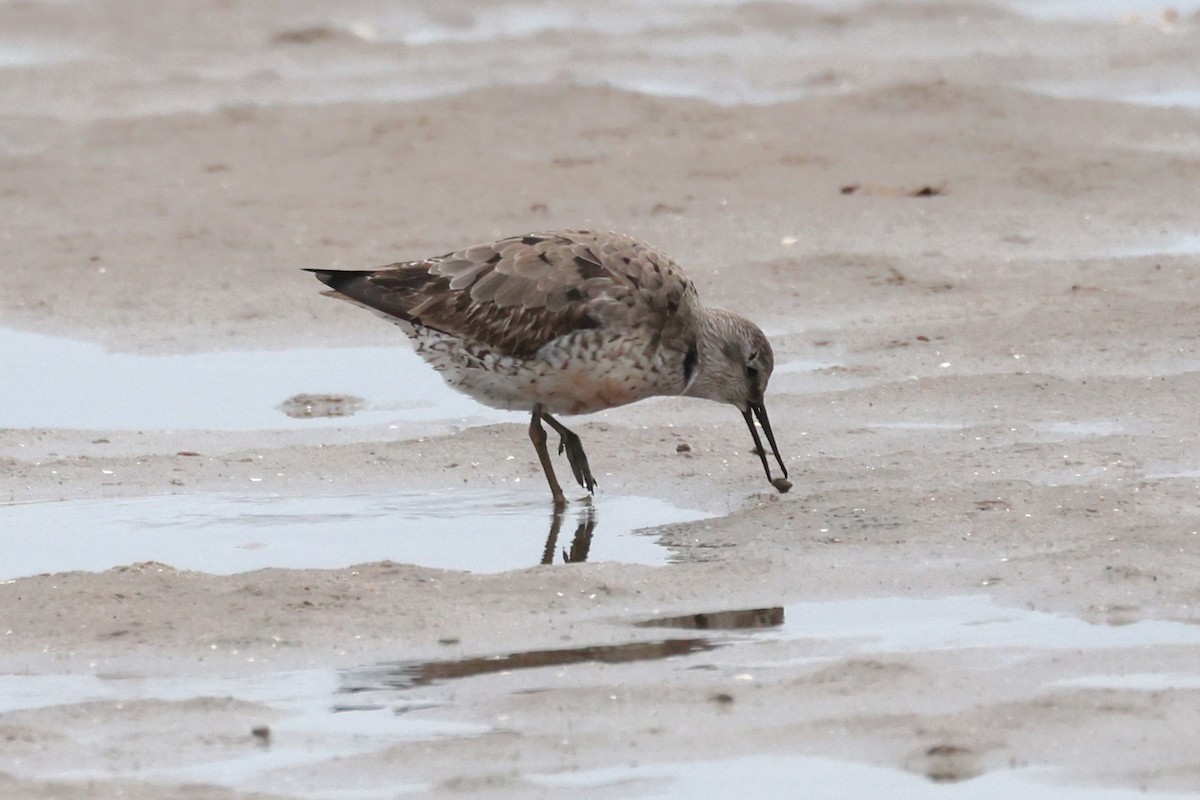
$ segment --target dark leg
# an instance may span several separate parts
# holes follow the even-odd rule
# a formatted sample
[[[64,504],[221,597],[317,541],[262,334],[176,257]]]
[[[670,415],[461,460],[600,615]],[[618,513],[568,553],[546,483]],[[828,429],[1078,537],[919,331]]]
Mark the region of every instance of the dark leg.
[[[543,552],[540,564],[549,565],[553,563],[557,547],[557,542],[563,522],[564,512],[562,508],[556,508],[552,514],[551,524],[549,534]]]
[[[542,416],[561,437],[559,453],[566,452],[574,476],[579,484],[593,494],[597,484],[591,473],[586,455],[583,449],[581,439],[573,432],[549,415],[543,413]]]
[[[533,408],[529,434],[530,438],[534,446],[551,490],[555,507],[560,509],[566,506],[566,498],[555,476],[549,453],[546,446],[546,434],[541,424],[541,418],[543,417],[542,406],[539,404]]]
[[[569,552],[564,550],[564,561],[568,563],[582,563],[587,559],[597,521],[594,507],[589,504],[580,517],[575,535],[571,543]]]

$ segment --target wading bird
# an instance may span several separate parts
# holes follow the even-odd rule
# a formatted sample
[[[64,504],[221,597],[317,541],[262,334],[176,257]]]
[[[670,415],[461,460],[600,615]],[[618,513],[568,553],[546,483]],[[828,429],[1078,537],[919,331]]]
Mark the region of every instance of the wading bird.
[[[764,405],[764,395],[773,367],[773,351],[763,332],[751,322],[726,310],[705,307],[684,271],[664,253],[627,235],[579,230],[569,230],[512,237],[419,261],[403,262],[369,270],[310,269],[332,292],[374,311],[405,329],[417,352],[452,387],[491,407],[532,413],[529,434],[558,509],[567,504],[548,452],[543,420],[560,435],[559,453],[565,452],[576,481],[591,493],[596,485],[579,437],[552,416],[591,413],[655,396],[686,396],[730,403],[743,413],[768,480],[782,493],[791,487]],[[773,479],[756,424],[756,418],[783,475]]]

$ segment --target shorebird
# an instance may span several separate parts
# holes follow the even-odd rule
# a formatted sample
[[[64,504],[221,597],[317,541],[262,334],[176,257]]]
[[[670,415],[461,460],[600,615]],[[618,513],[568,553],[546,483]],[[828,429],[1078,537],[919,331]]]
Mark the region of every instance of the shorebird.
[[[349,300],[399,325],[413,341],[415,350],[454,388],[491,407],[531,412],[529,434],[558,509],[567,504],[548,452],[543,420],[561,436],[558,452],[566,454],[575,479],[591,494],[596,485],[580,438],[551,415],[589,414],[655,396],[687,396],[733,404],[743,414],[768,480],[782,493],[791,487],[764,405],[764,395],[773,367],[773,351],[764,333],[749,320],[725,310],[703,306],[691,281],[670,257],[646,243],[619,233],[566,230],[517,236],[418,261],[402,262],[368,270],[308,269],[333,290],[325,294]],[[756,418],[783,475],[774,479],[756,425]]]

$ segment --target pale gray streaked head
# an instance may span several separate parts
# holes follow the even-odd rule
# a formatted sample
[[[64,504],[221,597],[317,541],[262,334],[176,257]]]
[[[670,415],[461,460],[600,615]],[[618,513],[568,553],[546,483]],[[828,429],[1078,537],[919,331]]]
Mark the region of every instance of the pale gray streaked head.
[[[698,360],[695,378],[685,391],[685,395],[734,404],[741,412],[747,423],[768,479],[779,488],[779,484],[773,479],[755,424],[755,417],[761,426],[785,479],[788,473],[776,444],[764,404],[765,392],[774,366],[773,351],[764,333],[753,322],[723,309],[707,309],[698,330],[697,348]]]

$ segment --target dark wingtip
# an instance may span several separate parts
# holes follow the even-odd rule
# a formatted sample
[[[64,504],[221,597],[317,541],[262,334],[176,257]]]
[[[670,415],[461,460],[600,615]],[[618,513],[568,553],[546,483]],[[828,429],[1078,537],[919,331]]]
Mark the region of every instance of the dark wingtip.
[[[332,286],[335,278],[334,272],[327,270],[312,268],[302,268],[304,271],[312,273],[319,280],[328,286]]]
[[[322,268],[300,268],[304,271],[314,274],[317,279],[328,286],[336,290],[340,290],[358,279],[368,277],[374,274],[374,270],[341,270]]]

